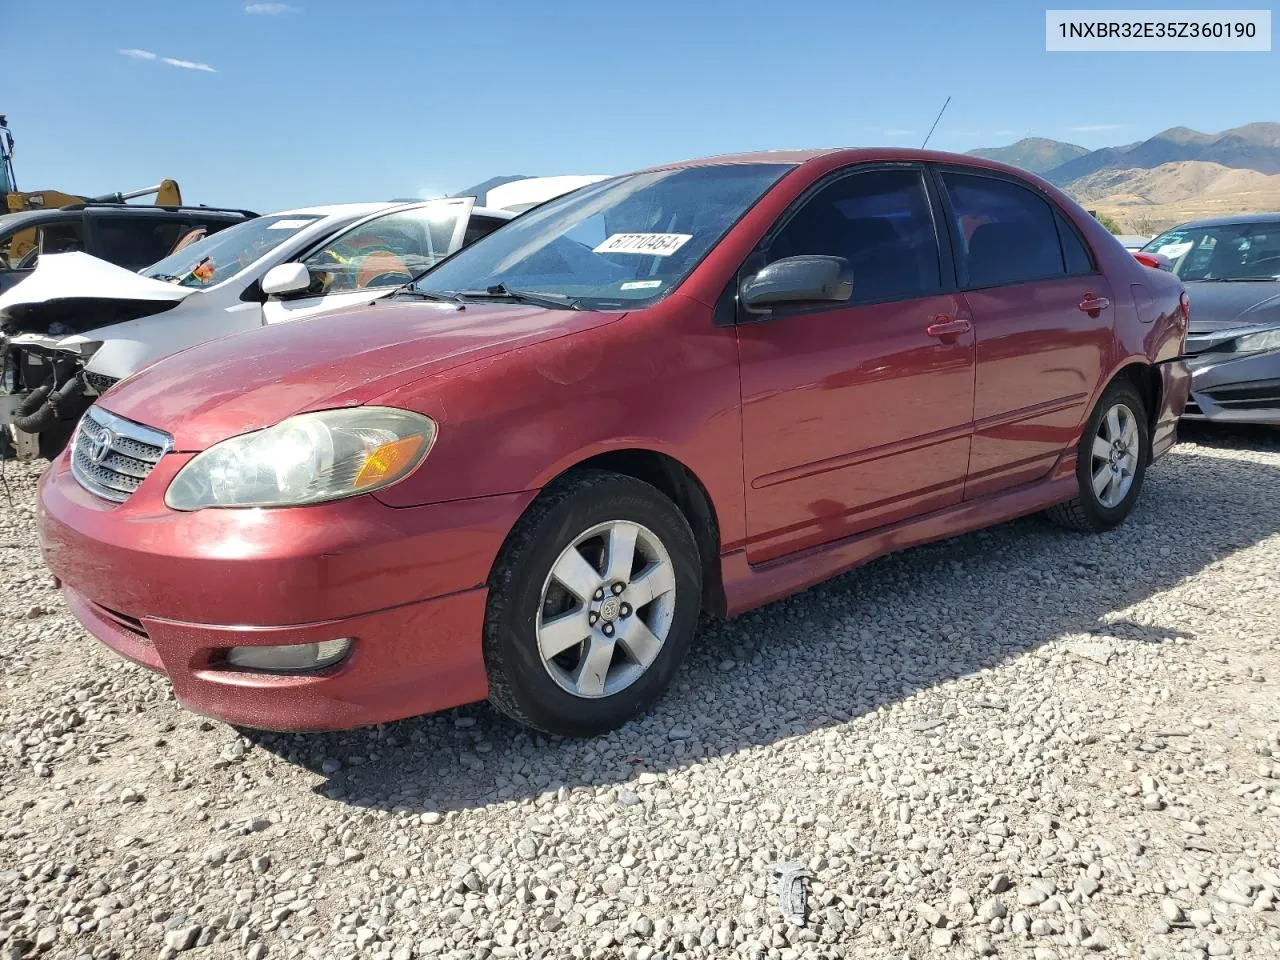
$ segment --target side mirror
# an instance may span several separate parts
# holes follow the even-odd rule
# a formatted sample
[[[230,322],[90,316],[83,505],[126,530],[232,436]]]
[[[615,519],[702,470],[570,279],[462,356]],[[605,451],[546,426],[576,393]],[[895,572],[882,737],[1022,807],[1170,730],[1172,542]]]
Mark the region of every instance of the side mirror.
[[[261,283],[261,291],[268,296],[282,297],[303,292],[311,286],[312,278],[307,268],[303,263],[291,262],[272,267],[263,277]]]
[[[768,313],[772,307],[787,304],[842,302],[849,300],[854,289],[849,262],[841,257],[818,255],[806,255],[781,259],[766,266],[743,282],[740,291],[740,300],[744,309],[751,313]]]

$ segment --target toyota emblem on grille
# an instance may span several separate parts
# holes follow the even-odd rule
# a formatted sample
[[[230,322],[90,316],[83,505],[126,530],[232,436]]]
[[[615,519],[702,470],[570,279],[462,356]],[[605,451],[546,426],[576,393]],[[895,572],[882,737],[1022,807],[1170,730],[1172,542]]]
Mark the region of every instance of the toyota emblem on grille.
[[[110,453],[115,440],[113,432],[109,429],[104,429],[99,435],[91,440],[86,451],[90,462],[96,465],[101,464]]]

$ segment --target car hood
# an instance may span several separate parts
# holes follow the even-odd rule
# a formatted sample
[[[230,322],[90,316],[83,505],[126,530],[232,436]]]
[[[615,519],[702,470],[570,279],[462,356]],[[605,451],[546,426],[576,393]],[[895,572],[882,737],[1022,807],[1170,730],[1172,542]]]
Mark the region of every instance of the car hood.
[[[1280,281],[1233,281],[1229,282],[1191,281],[1185,284],[1191,303],[1190,334],[1210,334],[1220,330],[1259,325],[1265,323],[1280,321]]]
[[[270,426],[291,415],[306,411],[359,405],[413,381],[477,359],[620,320],[625,314],[545,309],[522,305],[469,303],[461,310],[455,304],[393,299],[364,307],[256,329],[193,347],[159,361],[121,382],[99,401],[102,406],[123,417],[170,433],[177,451],[199,451],[225,438]]]
[[[33,272],[22,282],[0,295],[0,326],[6,334],[38,333],[56,335],[68,335],[165,311],[198,290],[145,277],[95,257],[79,252],[43,255]]]

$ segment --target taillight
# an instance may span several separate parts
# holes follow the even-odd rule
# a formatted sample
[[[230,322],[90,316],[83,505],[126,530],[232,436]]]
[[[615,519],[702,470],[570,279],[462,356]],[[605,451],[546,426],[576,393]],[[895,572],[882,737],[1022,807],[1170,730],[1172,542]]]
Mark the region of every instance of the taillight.
[[[1191,316],[1191,305],[1189,295],[1184,291],[1180,296],[1179,305],[1184,321],[1189,324]]]
[[[1160,269],[1161,265],[1160,261],[1155,255],[1142,252],[1134,252],[1134,256],[1137,261],[1150,268]]]

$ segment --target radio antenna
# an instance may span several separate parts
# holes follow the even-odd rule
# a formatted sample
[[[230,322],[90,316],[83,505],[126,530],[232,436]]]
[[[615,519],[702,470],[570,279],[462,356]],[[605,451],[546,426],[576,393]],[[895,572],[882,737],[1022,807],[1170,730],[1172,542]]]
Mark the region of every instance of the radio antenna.
[[[921,148],[922,150],[926,147],[928,142],[937,126],[952,97],[948,96],[943,106],[925,138]]]

